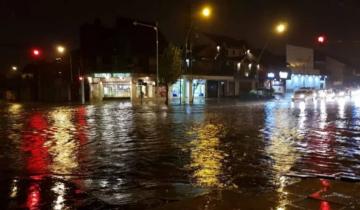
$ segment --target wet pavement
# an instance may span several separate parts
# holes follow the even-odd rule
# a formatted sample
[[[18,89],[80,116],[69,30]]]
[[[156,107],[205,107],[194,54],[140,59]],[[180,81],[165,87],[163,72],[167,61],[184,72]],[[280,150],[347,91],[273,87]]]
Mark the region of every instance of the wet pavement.
[[[234,99],[212,100],[190,106],[172,105],[168,107],[150,104],[134,105],[126,101],[115,101],[92,105],[76,105],[68,106],[29,104],[0,103],[0,206],[6,209],[210,209],[322,209],[360,209],[359,187],[360,171],[360,99],[340,99],[332,101],[301,102],[293,103],[288,98],[263,102],[241,102]]]

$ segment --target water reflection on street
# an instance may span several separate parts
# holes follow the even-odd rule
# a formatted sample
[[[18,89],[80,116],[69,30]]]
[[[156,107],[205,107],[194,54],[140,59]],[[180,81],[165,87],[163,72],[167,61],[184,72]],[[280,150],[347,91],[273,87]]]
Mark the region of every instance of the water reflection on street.
[[[0,183],[2,187],[0,194],[0,205],[10,208],[20,208],[37,209],[41,208],[60,209],[75,208],[81,206],[96,206],[106,209],[112,206],[120,206],[125,209],[151,209],[171,202],[194,197],[213,191],[229,190],[242,193],[277,192],[277,209],[283,209],[288,201],[288,193],[284,185],[289,181],[286,174],[311,175],[326,175],[341,174],[351,177],[360,177],[360,100],[343,99],[330,101],[320,100],[312,102],[292,102],[286,98],[265,102],[241,102],[229,99],[222,102],[214,101],[188,106],[173,105],[169,107],[146,104],[139,106],[126,101],[118,102],[106,102],[102,104],[65,106],[22,104],[0,104]]]

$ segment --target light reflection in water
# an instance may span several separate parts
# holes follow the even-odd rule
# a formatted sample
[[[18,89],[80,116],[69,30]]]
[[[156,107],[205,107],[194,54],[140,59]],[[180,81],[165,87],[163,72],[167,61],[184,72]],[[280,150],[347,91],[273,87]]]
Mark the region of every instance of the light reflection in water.
[[[54,134],[53,139],[48,141],[49,147],[49,152],[52,156],[52,160],[50,168],[53,173],[60,174],[67,174],[72,173],[72,171],[78,167],[77,155],[76,154],[76,149],[78,145],[74,140],[72,134],[71,136],[70,131],[74,129],[74,126],[71,121],[71,113],[65,109],[60,108],[50,113],[53,121],[52,127],[57,131]]]
[[[269,144],[265,148],[266,153],[274,160],[272,166],[274,174],[274,180],[278,185],[277,191],[280,195],[277,209],[283,209],[289,202],[288,193],[284,190],[286,182],[286,179],[283,175],[289,172],[299,158],[297,151],[294,145],[297,140],[301,139],[301,135],[294,124],[295,123],[288,116],[285,110],[270,104],[266,106],[265,117],[265,125],[270,133],[268,137],[269,139]],[[300,103],[299,106],[300,111],[299,120],[299,129],[303,126],[306,118],[305,107],[306,109],[305,103]]]
[[[52,189],[51,190],[53,191],[56,196],[56,200],[54,200],[53,207],[54,210],[60,210],[65,209],[65,198],[64,200],[65,192],[65,187],[64,183],[60,182],[55,182],[55,183]]]
[[[229,169],[224,167],[237,165],[244,166],[259,162],[265,162],[266,166],[255,164],[254,168],[263,170],[269,180],[274,178],[277,192],[282,192],[278,209],[285,209],[284,205],[287,201],[288,197],[285,186],[289,180],[280,175],[291,171],[298,173],[325,173],[357,171],[358,163],[355,156],[360,153],[356,141],[347,140],[357,136],[357,130],[337,130],[336,124],[341,113],[341,107],[334,102],[319,101],[316,114],[312,115],[313,105],[295,103],[293,110],[289,109],[289,104],[285,109],[278,103],[270,103],[269,110],[263,113],[262,105],[257,108],[250,114],[259,113],[253,121],[244,120],[248,109],[237,108],[228,112],[220,113],[219,117],[232,119],[233,113],[243,111],[238,117],[242,123],[234,125],[220,119],[220,125],[215,123],[203,124],[199,128],[195,128],[195,136],[189,158],[188,152],[183,158],[184,162],[191,158],[192,173],[190,174],[198,185],[216,187],[225,186],[224,178],[229,170],[236,175],[243,173],[247,176],[253,176],[249,170]],[[26,159],[23,163],[34,164],[26,171],[31,174],[43,171],[50,165],[50,172],[72,173],[77,167],[67,164],[70,160],[77,164],[76,158],[79,154],[84,156],[79,165],[85,169],[81,174],[87,175],[88,171],[95,171],[102,175],[104,171],[111,167],[110,174],[114,171],[122,172],[126,169],[129,174],[134,174],[152,167],[163,159],[157,158],[152,161],[151,156],[156,153],[166,158],[174,156],[167,151],[169,147],[165,145],[163,150],[158,150],[158,144],[153,147],[141,147],[140,143],[148,146],[150,141],[138,141],[148,139],[150,133],[152,142],[158,143],[158,136],[164,137],[159,128],[164,129],[164,134],[172,133],[176,138],[168,138],[177,144],[183,144],[184,140],[180,136],[189,128],[182,125],[193,125],[193,119],[199,120],[203,115],[191,118],[188,114],[177,113],[176,123],[170,121],[171,127],[153,126],[163,118],[157,116],[162,113],[153,114],[151,110],[133,113],[131,109],[126,116],[113,107],[97,107],[98,110],[111,109],[104,118],[102,113],[95,113],[93,106],[83,108],[57,109],[43,110],[30,116],[30,124],[21,135],[25,136],[24,141],[24,146],[27,150],[22,157]],[[51,199],[49,202],[58,208],[65,208],[67,196],[61,196],[63,191],[60,186],[57,195],[50,198],[46,196],[40,196],[42,200]],[[266,120],[263,132],[268,135],[250,135],[248,142],[233,144],[232,138],[242,140],[243,134],[248,134],[246,128],[251,128],[248,133],[258,131],[256,125],[263,126],[264,116]],[[105,178],[106,182],[98,181],[92,178],[88,180],[101,183],[93,188],[95,191],[103,187],[114,192],[122,191],[126,185],[120,185],[117,189],[113,183]],[[235,151],[241,151],[245,148],[249,154],[261,153],[261,157],[256,156],[248,162],[231,158],[239,156],[230,152]],[[349,123],[355,125],[359,118],[359,106],[352,106],[354,115],[344,114]],[[230,145],[226,135],[223,139],[224,130],[233,126],[238,133],[231,133]],[[164,165],[162,169],[165,175],[171,166],[182,168],[184,165],[169,161],[170,165]],[[95,135],[104,131],[109,124],[113,124],[115,128],[107,136]],[[145,173],[139,177],[157,178],[158,170],[154,169],[154,173]],[[9,194],[19,198],[21,193],[16,193],[17,188],[15,182]],[[136,194],[144,192],[142,186],[130,193]],[[344,134],[349,136],[341,136],[347,141],[339,142],[336,137]],[[72,153],[73,157],[57,153],[62,152],[64,146],[66,153]],[[132,177],[125,174],[124,183],[130,182]],[[17,111],[16,105],[14,109],[3,109],[8,113]],[[122,167],[113,167],[120,162],[125,162]],[[139,163],[140,169],[128,167]],[[171,118],[175,114],[170,110],[167,114]],[[134,119],[138,119],[137,126],[132,125]],[[174,177],[174,183],[183,181],[182,176],[180,181]],[[349,110],[347,103],[342,111]],[[260,146],[256,147],[255,141],[261,142]],[[78,146],[76,150],[67,144]],[[104,150],[104,144],[108,144],[108,150]],[[35,198],[30,206],[36,206]],[[22,185],[16,184],[21,192]],[[203,112],[193,109],[193,113]],[[36,196],[36,192],[28,190],[32,194]],[[138,135],[139,130],[143,131],[142,135]],[[141,150],[150,151],[149,155]],[[255,186],[261,189],[261,183]],[[217,106],[215,111],[221,110]],[[180,130],[176,133],[174,128]],[[214,111],[210,106],[209,111]],[[306,138],[301,139],[303,134]],[[90,137],[91,141],[85,139]],[[80,146],[85,143],[84,147]]]
[[[19,104],[11,104],[8,109],[9,116],[11,116],[7,125],[10,126],[12,130],[17,130],[21,131],[23,129],[24,125],[22,119],[23,105]],[[16,142],[21,139],[21,135],[19,133],[21,132],[11,132],[8,137],[11,140]]]
[[[19,104],[12,104],[10,105],[8,110],[10,114],[15,115],[19,114],[22,110],[23,109],[23,105]]]
[[[342,98],[337,100],[338,104],[338,110],[339,118],[343,119],[345,116],[345,110],[346,100]]]
[[[45,143],[47,136],[44,132],[48,129],[48,124],[46,120],[43,115],[39,113],[35,113],[30,117],[30,121],[29,125],[32,132],[23,136],[22,147],[22,152],[29,153],[29,157],[25,160],[27,169],[30,174],[37,174],[46,173],[48,170],[48,160],[49,158],[48,149],[45,145]]]
[[[345,111],[346,99],[342,98],[341,98],[337,100],[338,108],[338,117],[341,119],[337,120],[336,124],[338,128],[346,128],[346,124],[344,120],[342,119],[345,119]]]
[[[299,103],[299,108],[300,112],[299,117],[299,124],[298,122],[299,131],[303,133],[304,131],[305,133],[305,129],[306,113],[306,103],[302,101],[302,102]]]
[[[193,176],[197,184],[201,186],[210,187],[224,187],[224,185],[220,180],[222,164],[222,161],[224,157],[224,153],[219,150],[220,137],[224,135],[224,131],[222,126],[217,124],[212,124],[208,123],[194,130],[197,134],[196,140],[192,142],[191,155],[191,163],[190,167],[195,169]]]
[[[19,188],[18,190],[18,180],[16,179],[14,179],[11,185],[11,189],[10,196],[11,198],[15,198],[17,196]]]
[[[26,207],[30,210],[37,210],[39,209],[40,199],[41,198],[40,193],[40,186],[36,183],[32,183],[34,184],[31,184],[29,189],[28,191],[28,195],[26,203]]]
[[[327,119],[327,113],[326,102],[325,100],[321,100],[320,105],[320,118],[319,125],[320,129],[324,129],[326,125]]]

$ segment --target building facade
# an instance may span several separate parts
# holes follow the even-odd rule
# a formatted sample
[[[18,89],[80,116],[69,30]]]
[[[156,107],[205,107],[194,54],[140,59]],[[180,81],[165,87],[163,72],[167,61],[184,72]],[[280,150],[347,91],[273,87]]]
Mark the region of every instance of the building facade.
[[[238,96],[243,93],[247,93],[256,87],[256,72],[258,66],[246,42],[225,36],[207,33],[196,32],[192,40],[192,56],[191,69],[188,58],[185,63],[184,73],[180,79],[170,88],[170,98],[174,99],[178,98],[184,101],[189,101],[198,98],[212,98]]]
[[[291,75],[290,79],[286,83],[286,87],[287,91],[293,91],[302,88],[307,88],[322,89],[326,88],[326,82],[327,78],[325,75],[321,75],[320,70],[314,68],[314,50],[309,48],[302,47],[291,45],[286,45],[286,60],[288,65],[291,70]]]
[[[80,74],[83,76],[86,86],[90,86],[85,94],[89,96],[89,101],[99,101],[109,99],[130,99],[134,101],[155,97],[156,60],[156,35],[154,30],[134,25],[134,20],[125,18],[118,18],[114,26],[106,26],[97,20],[93,23],[83,25],[80,30],[80,38],[81,70]],[[167,41],[160,31],[159,36],[159,46],[160,54],[167,45]]]

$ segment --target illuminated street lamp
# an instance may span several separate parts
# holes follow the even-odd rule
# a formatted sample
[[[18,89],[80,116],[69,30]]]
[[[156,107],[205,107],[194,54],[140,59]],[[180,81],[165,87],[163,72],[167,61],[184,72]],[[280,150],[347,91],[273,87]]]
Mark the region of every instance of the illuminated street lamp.
[[[190,73],[191,75],[192,65],[192,49],[191,36],[194,26],[194,21],[192,17],[192,12],[190,15],[190,26],[186,35],[185,42],[185,59],[187,63],[187,70],[191,72]],[[212,9],[211,7],[207,5],[208,6],[203,6],[200,10],[200,14],[202,17],[207,19],[211,17],[212,13]],[[193,97],[192,98],[193,93],[190,93],[190,103],[192,103]],[[180,104],[181,102],[181,81],[180,83]],[[218,45],[217,50],[220,51],[220,46],[219,47]]]
[[[277,24],[275,28],[275,32],[278,34],[284,34],[282,33],[286,32],[287,28],[287,24],[285,23],[280,23],[278,24]]]
[[[140,26],[153,29],[155,32],[156,38],[155,42],[156,46],[156,88],[155,86],[156,94],[156,100],[158,96],[159,82],[160,82],[159,77],[159,26],[157,21],[155,24],[156,25],[153,25],[142,23],[135,21],[132,23],[136,26]]]
[[[60,54],[64,54],[66,50],[66,48],[64,46],[60,45],[59,44],[56,48],[57,52]]]
[[[71,90],[73,78],[72,60],[72,58],[71,53],[69,53],[69,60],[70,76],[70,84],[68,88],[68,100],[71,101]],[[66,47],[65,47],[62,45],[57,45],[56,47],[56,51],[60,56],[64,56],[66,52]],[[60,60],[62,59],[60,58],[56,58]],[[79,74],[80,76],[80,73]]]
[[[285,33],[286,32],[288,28],[288,24],[285,22],[281,22],[276,25],[275,24],[274,30],[277,35],[281,35]],[[261,51],[257,60],[257,61],[259,65],[263,54],[265,50],[268,46],[272,38],[272,36],[269,36],[264,46]],[[259,68],[256,72],[256,75],[257,85],[259,85]],[[271,76],[276,76],[272,74],[274,73],[269,72],[271,73],[268,74],[268,78],[271,78]]]
[[[276,34],[280,35],[284,34],[287,30],[288,28],[288,24],[284,22],[281,22],[276,25],[275,24],[274,30],[276,33]],[[263,48],[262,49],[260,54],[258,58],[258,63],[259,63],[265,50],[268,46],[272,37],[271,35],[266,42]]]
[[[63,56],[66,52],[66,47],[65,47],[62,45],[57,45],[56,47],[56,51],[59,55]],[[69,53],[69,57],[70,73],[70,81],[74,80],[73,79],[72,63],[72,58],[71,53]]]
[[[212,11],[210,7],[208,6],[204,6],[206,7],[203,7],[201,11],[201,15],[206,18],[209,18],[211,15]]]
[[[11,67],[12,71],[17,71],[18,69],[18,67],[17,66],[13,66]]]

